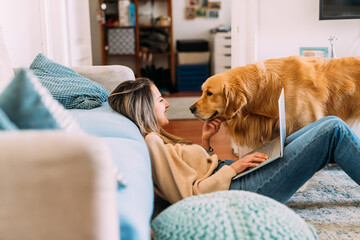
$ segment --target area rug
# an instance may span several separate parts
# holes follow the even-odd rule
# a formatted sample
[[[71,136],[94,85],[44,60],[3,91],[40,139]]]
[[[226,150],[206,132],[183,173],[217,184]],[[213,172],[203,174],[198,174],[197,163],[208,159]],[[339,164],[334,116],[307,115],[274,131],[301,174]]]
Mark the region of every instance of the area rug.
[[[332,165],[320,171],[310,179],[306,191],[302,193],[296,193],[286,205],[291,208],[305,220],[316,228],[320,239],[360,239],[360,187],[350,178],[336,165]]]
[[[165,97],[165,99],[169,102],[170,106],[167,111],[167,116],[169,120],[179,120],[196,119],[190,111],[189,108],[195,101],[199,99],[199,97]]]

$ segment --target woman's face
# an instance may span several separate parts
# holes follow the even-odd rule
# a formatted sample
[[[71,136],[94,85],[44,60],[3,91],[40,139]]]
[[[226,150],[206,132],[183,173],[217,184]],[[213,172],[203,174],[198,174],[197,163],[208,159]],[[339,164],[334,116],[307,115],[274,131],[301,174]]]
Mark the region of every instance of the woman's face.
[[[152,93],[154,102],[154,109],[156,118],[160,126],[161,127],[162,127],[166,126],[169,122],[168,117],[167,119],[166,111],[169,106],[169,104],[162,96],[158,89],[155,85],[152,85],[151,88]]]

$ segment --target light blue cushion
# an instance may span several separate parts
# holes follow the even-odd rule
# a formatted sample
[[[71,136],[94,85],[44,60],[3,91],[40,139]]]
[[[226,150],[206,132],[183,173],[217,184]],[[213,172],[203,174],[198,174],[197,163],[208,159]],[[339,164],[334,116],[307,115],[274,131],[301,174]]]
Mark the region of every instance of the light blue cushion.
[[[130,139],[140,141],[145,141],[141,135],[137,126],[130,120],[112,109],[108,104],[108,102],[104,102],[102,106],[94,109],[89,110],[85,110],[75,109],[69,110],[72,115],[77,121],[81,125],[82,129],[88,133],[90,133],[100,137],[118,137]]]
[[[42,86],[38,79],[29,70],[21,69],[15,74],[14,78],[0,95],[0,107],[11,121],[20,129],[62,129],[73,132],[81,132],[80,127],[67,110],[55,100],[53,98],[46,88]]]
[[[271,239],[318,239],[316,234],[314,228],[309,225],[298,215],[284,205],[272,199],[254,193],[242,191],[220,191],[213,193],[190,197],[176,203],[166,209],[155,218],[152,223],[155,239],[167,240],[190,239],[262,239],[266,240]]]
[[[109,94],[109,91],[99,84],[89,79],[78,74],[73,70],[60,64],[54,62],[46,57],[42,54],[38,54],[30,66],[34,73],[45,87],[49,89],[54,98],[64,105],[65,108],[70,109],[89,109],[101,106],[102,103],[106,101]]]
[[[118,212],[121,236],[121,240],[128,239],[150,239],[150,221],[153,210],[153,185],[151,173],[151,164],[146,144],[144,140],[140,141],[131,140],[126,138],[112,137],[103,138],[111,150],[115,166],[120,170],[126,182],[126,188],[120,188],[117,193],[117,200]],[[141,136],[139,132],[137,134]]]
[[[116,112],[106,102],[100,107],[89,110],[74,109],[68,110],[81,126],[84,131],[100,137],[105,140],[111,151],[115,165],[123,177],[125,188],[120,185],[117,195],[119,221],[121,234],[121,239],[150,239],[150,227],[149,223],[152,215],[154,199],[153,198],[153,185],[151,173],[151,164],[147,147],[145,141],[136,125],[132,121],[120,114]]]
[[[18,129],[10,120],[1,108],[0,111],[0,130],[16,130]]]

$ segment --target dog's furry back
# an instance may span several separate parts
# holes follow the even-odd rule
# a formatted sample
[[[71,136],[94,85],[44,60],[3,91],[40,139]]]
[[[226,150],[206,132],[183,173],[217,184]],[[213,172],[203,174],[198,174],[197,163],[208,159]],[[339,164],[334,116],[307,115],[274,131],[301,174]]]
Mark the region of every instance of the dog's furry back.
[[[214,76],[220,81],[224,81],[225,91],[231,91],[231,97],[229,101],[236,105],[240,99],[244,99],[246,103],[241,106],[235,106],[231,118],[226,121],[227,130],[237,144],[252,147],[256,147],[272,139],[278,135],[278,109],[277,100],[283,87],[285,91],[286,123],[288,135],[308,124],[327,115],[335,115],[346,121],[360,118],[360,59],[356,57],[349,57],[336,59],[293,57],[278,59],[273,59],[258,63],[236,68]]]

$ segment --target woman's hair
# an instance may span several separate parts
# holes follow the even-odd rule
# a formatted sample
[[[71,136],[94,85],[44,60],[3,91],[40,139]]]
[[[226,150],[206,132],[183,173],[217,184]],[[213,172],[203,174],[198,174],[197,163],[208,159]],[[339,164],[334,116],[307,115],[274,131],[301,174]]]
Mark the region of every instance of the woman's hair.
[[[154,110],[154,103],[151,88],[154,84],[149,78],[138,78],[135,80],[131,80],[123,82],[116,87],[109,96],[108,99],[109,104],[112,109],[128,118],[135,123],[144,137],[151,132],[157,133],[162,139],[166,143],[177,144],[175,143],[189,144],[193,143],[170,134],[160,127],[156,118]]]

